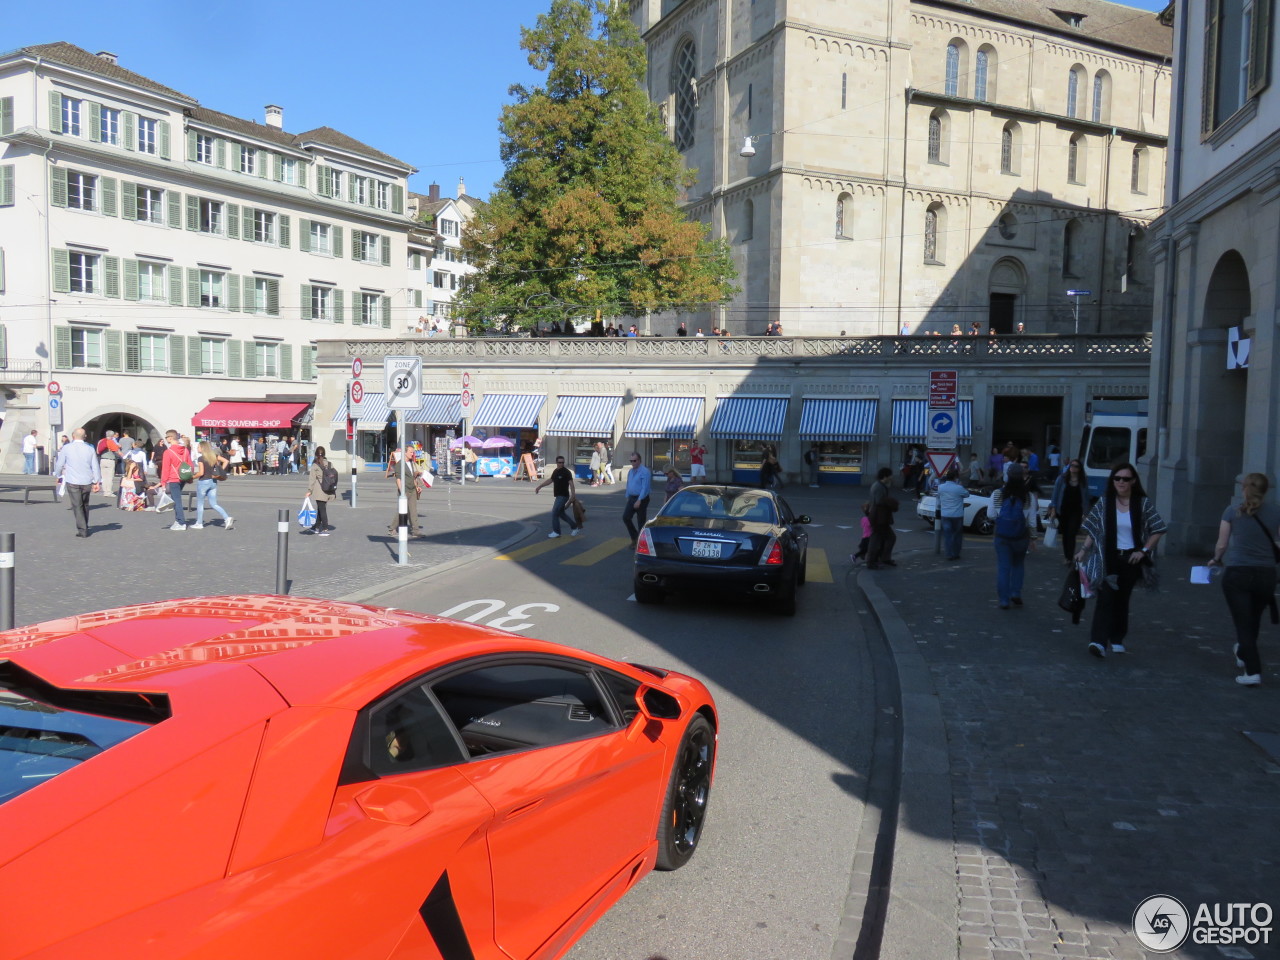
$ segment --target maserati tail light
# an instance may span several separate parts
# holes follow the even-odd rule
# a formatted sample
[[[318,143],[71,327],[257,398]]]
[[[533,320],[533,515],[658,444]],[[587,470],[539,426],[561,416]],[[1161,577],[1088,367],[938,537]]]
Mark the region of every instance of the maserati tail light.
[[[782,565],[784,562],[784,556],[781,544],[776,536],[770,538],[762,552],[758,565]]]
[[[636,555],[656,556],[656,553],[649,530],[645,528],[640,533],[636,547]]]

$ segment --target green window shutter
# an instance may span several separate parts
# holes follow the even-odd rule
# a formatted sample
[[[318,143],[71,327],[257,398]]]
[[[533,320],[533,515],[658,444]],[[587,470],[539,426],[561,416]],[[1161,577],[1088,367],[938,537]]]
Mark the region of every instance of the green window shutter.
[[[176,375],[185,375],[185,366],[186,338],[182,335],[169,334],[168,338],[169,358],[169,373]]]
[[[228,203],[226,207],[227,236],[232,239],[238,239],[240,235],[240,205]],[[251,219],[252,215],[250,208],[245,207],[244,211],[245,229],[245,239],[252,239]]]
[[[5,293],[5,275],[4,252],[2,248],[0,248],[0,294]],[[0,329],[4,329],[1,326]]]
[[[292,346],[288,344],[280,344],[279,349],[279,361],[280,379],[293,380],[292,363]]]
[[[126,220],[136,220],[137,212],[137,184],[129,181],[122,181],[121,186],[122,195],[121,210],[121,217]]]
[[[197,156],[196,144],[197,142],[197,135],[195,131],[189,129],[187,132],[187,160],[194,162]]]
[[[278,216],[278,243],[281,248],[289,248],[291,243],[291,220],[290,216],[282,214]]]
[[[62,133],[61,109],[62,103],[62,95],[56,91],[49,91],[49,130],[53,133],[58,134]],[[69,353],[67,366],[70,366]]]
[[[182,267],[172,266],[167,266],[167,271],[169,290],[169,304],[175,306],[182,306],[184,302],[183,293]]]
[[[333,187],[332,182],[332,169],[326,166],[318,166],[318,172],[317,191],[321,196],[328,197],[332,194]]]
[[[238,378],[242,377],[242,343],[238,340],[225,340],[227,351],[227,374],[229,377]]]
[[[420,310],[423,306],[423,290],[414,290],[414,307]]]
[[[278,182],[283,181],[283,158],[280,154],[272,153],[273,179]]]
[[[100,177],[101,195],[101,211],[104,215],[117,216],[117,179],[108,177]]]
[[[8,165],[0,166],[0,206],[10,206],[14,205],[14,165]]]
[[[270,154],[266,151],[262,150],[256,150],[255,167],[256,175],[260,178],[267,178],[267,165]]]
[[[104,334],[105,340],[105,369],[112,372],[123,372],[123,340],[122,331],[116,330],[106,330]]]
[[[343,227],[335,225],[331,228],[332,240],[332,244],[331,249],[336,257],[342,257],[343,241]]]
[[[161,158],[167,160],[171,158],[170,149],[170,126],[168,121],[161,120],[157,122],[158,142],[158,150]]]
[[[312,310],[311,289],[311,285],[303,284],[300,287],[300,317],[303,319],[315,319]]]
[[[267,296],[266,311],[268,315],[275,316],[279,316],[280,311],[279,296],[279,281],[275,279],[267,279]]]
[[[381,297],[381,324],[383,328],[390,328],[391,322],[391,298],[385,295]]]
[[[351,258],[355,260],[360,259],[361,251],[361,240],[363,231],[356,230],[352,230]]]
[[[410,269],[416,271],[421,268],[421,255],[417,252],[411,252],[409,256],[410,264]]]
[[[7,364],[8,360],[7,337],[7,331],[4,325],[0,323],[0,362]]]
[[[353,175],[349,175],[347,178],[348,188],[347,192],[348,194],[348,202],[356,202],[357,196],[357,177]]]
[[[379,239],[379,245],[381,257],[381,262],[383,266],[390,266],[391,258],[391,238],[387,235],[382,235]]]
[[[200,307],[200,270],[193,268],[187,268],[187,288],[188,306],[195,307]]]
[[[308,381],[314,378],[314,371],[313,354],[314,348],[304,343],[301,348],[302,373],[301,380]]]
[[[67,207],[67,171],[65,167],[54,166],[50,167],[51,185],[50,201],[52,205],[60,207]]]
[[[141,371],[140,348],[140,333],[125,331],[125,372],[137,372]]]
[[[177,191],[171,189],[167,191],[168,211],[168,226],[172,229],[182,229],[182,195]]]
[[[338,289],[333,289],[334,319],[334,323],[344,323],[344,294],[342,290]]]
[[[310,252],[310,220],[300,218],[299,225],[299,250],[306,253]]]
[[[139,265],[137,260],[125,258],[123,262],[124,270],[124,299],[135,301],[140,299],[139,282]]]
[[[199,212],[199,198],[189,194],[186,198],[187,214],[187,229],[190,231],[198,231],[200,223]]]
[[[70,293],[69,251],[65,249],[52,249],[53,282],[54,292]],[[69,360],[66,366],[70,366]]]
[[[215,162],[217,167],[224,169],[227,167],[227,142],[221,138],[215,138]]]
[[[54,332],[54,364],[57,369],[70,369],[72,365],[72,348],[71,331],[69,327],[55,327]]]
[[[309,164],[297,159],[295,165],[295,169],[298,185],[303,188],[307,188],[309,179],[308,174]]]
[[[103,256],[105,280],[105,296],[113,298],[119,298],[121,293],[120,288],[120,258],[116,256]]]
[[[1271,0],[1254,0],[1251,34],[1247,39],[1251,49],[1247,80],[1247,93],[1250,98],[1254,97],[1268,85],[1272,38],[1271,17]]]
[[[89,139],[94,142],[100,142],[100,137],[102,106],[96,102],[91,102],[88,104],[89,130]]]
[[[239,276],[232,274],[224,274],[224,289],[226,308],[231,311],[241,311],[241,285]],[[251,297],[252,293],[251,279],[246,278],[243,307],[246,312],[250,312],[252,307]]]
[[[0,98],[0,135],[7,135],[13,132],[13,96]]]
[[[243,363],[244,369],[243,376],[247,378],[253,378],[257,377],[255,345],[253,341],[244,341],[243,346]]]
[[[122,120],[121,120],[123,144],[127,151],[136,151],[136,115],[130,111],[122,111]]]
[[[202,363],[202,345],[200,336],[192,335],[187,337],[187,375],[197,376],[203,374]]]
[[[392,212],[395,214],[404,214],[404,205],[405,193],[403,187],[397,184],[391,184],[391,196]]]

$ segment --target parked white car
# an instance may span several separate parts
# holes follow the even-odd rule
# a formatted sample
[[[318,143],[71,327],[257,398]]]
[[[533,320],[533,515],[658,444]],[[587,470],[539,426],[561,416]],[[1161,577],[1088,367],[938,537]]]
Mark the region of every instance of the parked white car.
[[[990,509],[990,490],[982,490],[974,489],[965,496],[963,524],[966,529],[975,534],[990,535],[994,528],[994,518]],[[916,510],[917,516],[932,528],[937,511],[937,501],[935,495],[927,494],[918,499]],[[1045,525],[1050,502],[1048,497],[1040,496],[1038,503],[1038,512],[1041,526]]]

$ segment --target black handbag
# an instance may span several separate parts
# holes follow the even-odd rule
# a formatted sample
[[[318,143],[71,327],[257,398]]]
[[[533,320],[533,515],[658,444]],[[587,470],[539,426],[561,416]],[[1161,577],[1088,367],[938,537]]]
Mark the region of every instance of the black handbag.
[[[1059,607],[1072,615],[1072,624],[1079,624],[1086,602],[1081,591],[1081,584],[1079,572],[1074,566],[1067,574],[1058,602]]]

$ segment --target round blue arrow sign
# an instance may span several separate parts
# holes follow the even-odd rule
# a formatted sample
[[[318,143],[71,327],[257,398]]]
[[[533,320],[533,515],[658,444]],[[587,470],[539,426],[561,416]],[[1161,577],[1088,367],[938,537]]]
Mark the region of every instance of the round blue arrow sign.
[[[954,423],[954,418],[950,413],[944,412],[936,412],[931,419],[931,428],[935,433],[944,434],[952,432]]]

